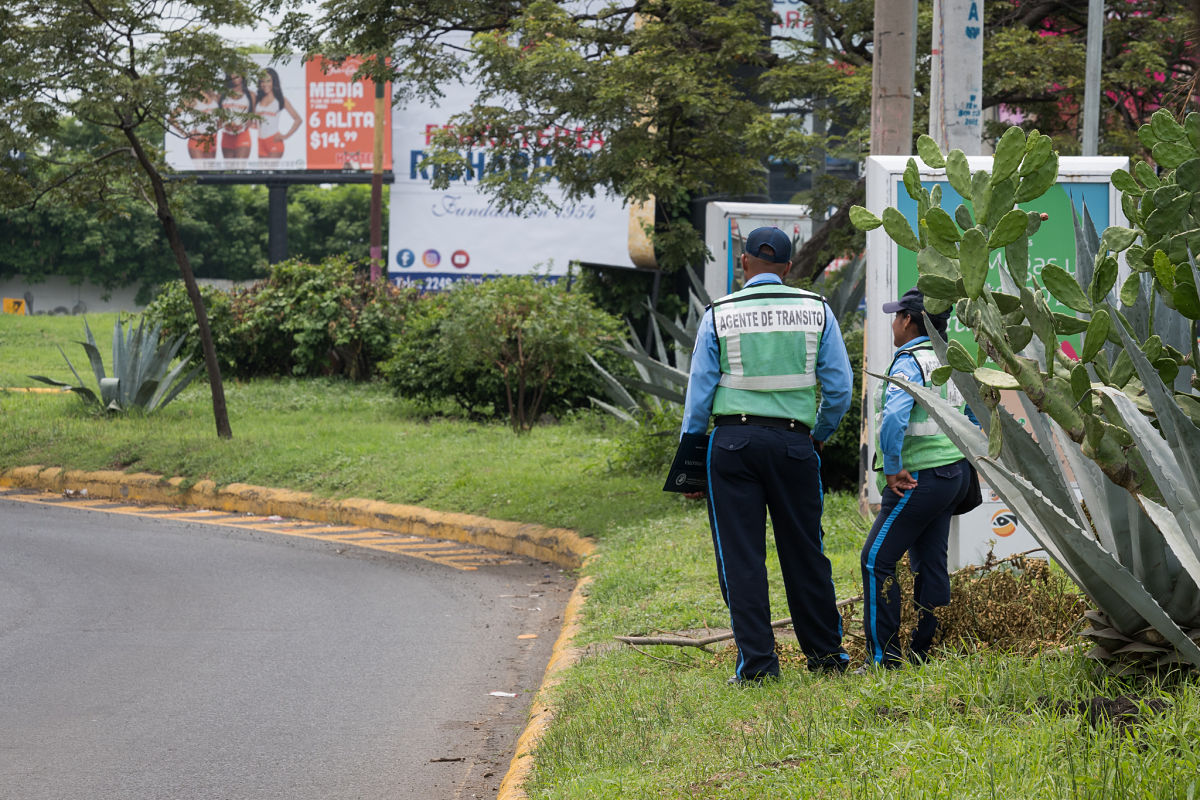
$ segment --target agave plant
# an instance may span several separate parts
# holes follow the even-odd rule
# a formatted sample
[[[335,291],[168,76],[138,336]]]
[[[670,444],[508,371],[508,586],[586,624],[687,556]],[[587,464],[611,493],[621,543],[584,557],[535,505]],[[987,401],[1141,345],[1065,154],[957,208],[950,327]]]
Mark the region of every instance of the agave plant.
[[[96,341],[85,319],[86,342],[79,342],[86,352],[98,385],[99,394],[87,387],[65,352],[59,349],[76,380],[76,384],[66,383],[43,376],[33,375],[28,377],[48,384],[67,388],[76,393],[86,404],[94,404],[107,412],[122,412],[137,408],[148,413],[166,405],[194,380],[204,366],[200,364],[185,374],[189,361],[183,360],[171,367],[186,337],[181,335],[170,342],[159,344],[161,325],[157,324],[147,330],[142,319],[135,328],[131,323],[125,332],[119,319],[114,325],[112,352],[112,377],[107,375]]]
[[[929,166],[946,169],[949,183],[972,204],[949,215],[920,183],[915,162],[910,160],[904,183],[919,205],[916,233],[896,209],[886,209],[881,220],[859,206],[852,215],[856,225],[868,229],[882,225],[896,244],[916,251],[920,282],[930,314],[951,306],[980,346],[975,356],[958,342],[934,341],[944,366],[934,372],[935,383],[953,379],[984,424],[982,433],[924,388],[897,382],[934,416],[989,483],[1096,606],[1086,635],[1097,642],[1092,654],[1123,670],[1143,670],[1179,663],[1200,667],[1200,434],[1194,423],[1200,403],[1194,391],[1200,274],[1193,258],[1200,203],[1192,204],[1200,185],[1200,115],[1190,114],[1183,126],[1161,110],[1140,134],[1166,172],[1160,176],[1146,164],[1113,174],[1132,228],[1110,227],[1097,239],[1085,219],[1077,225],[1077,275],[1049,264],[1038,279],[1028,273],[1028,238],[1038,229],[1040,215],[1013,207],[1043,195],[1057,177],[1057,157],[1046,137],[1011,127],[998,143],[992,171],[969,172],[961,151],[943,156],[929,137],[921,138],[918,153]],[[1018,389],[1032,436],[999,403],[1001,389]],[[1004,247],[1003,292],[987,287],[990,252]],[[1058,337],[1081,332],[1082,346],[1077,361],[1064,354]],[[1118,253],[1126,250],[1130,273],[1117,291]],[[1046,299],[1052,296],[1079,316],[1051,312]]]
[[[695,337],[703,313],[710,300],[702,282],[691,267],[687,267],[691,288],[686,320],[671,319],[654,308],[647,298],[647,307],[651,314],[650,347],[645,346],[631,324],[629,338],[614,350],[630,359],[637,374],[637,378],[616,378],[589,356],[592,365],[601,377],[607,390],[609,402],[590,397],[592,403],[623,420],[638,424],[638,418],[643,412],[660,410],[664,402],[682,405],[684,401]],[[674,342],[674,364],[671,358],[667,344],[668,339]]]
[[[594,360],[589,359],[602,378],[608,392],[609,402],[590,397],[595,405],[622,419],[636,424],[639,412],[661,409],[663,402],[683,404],[690,370],[690,359],[701,317],[711,300],[698,276],[689,265],[687,269],[691,284],[686,320],[672,319],[653,308],[647,298],[647,307],[652,315],[650,339],[652,347],[647,348],[631,325],[629,338],[622,346],[614,348],[632,361],[639,377],[620,379],[605,370]],[[865,258],[861,253],[840,270],[837,282],[832,282],[827,274],[823,274],[813,288],[820,293],[830,284],[826,299],[837,320],[844,321],[857,310],[862,301],[865,288]],[[674,364],[668,352],[667,340],[674,341]]]

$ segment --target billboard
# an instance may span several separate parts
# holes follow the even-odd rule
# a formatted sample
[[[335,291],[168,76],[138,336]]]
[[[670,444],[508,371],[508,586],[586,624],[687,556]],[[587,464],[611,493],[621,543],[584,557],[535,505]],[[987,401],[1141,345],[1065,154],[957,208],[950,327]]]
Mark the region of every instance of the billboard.
[[[297,57],[274,60],[264,55],[250,56],[261,69],[253,76],[227,75],[223,92],[208,93],[188,107],[181,109],[171,120],[165,144],[167,164],[176,171],[318,171],[371,170],[373,166],[375,90],[373,81],[352,79],[363,59],[353,56],[337,67],[329,64],[319,57],[307,62]],[[384,117],[384,170],[391,169],[390,124]],[[385,102],[391,104],[391,86],[385,85]],[[219,109],[229,113],[225,120],[214,116]]]
[[[467,110],[476,97],[472,86],[448,84],[439,87],[444,96],[435,104],[416,100],[393,110],[395,172],[389,202],[388,278],[399,285],[419,283],[426,289],[441,290],[462,279],[478,281],[492,275],[537,273],[551,277],[565,275],[572,260],[631,268],[629,211],[620,198],[602,195],[569,202],[552,184],[546,192],[558,207],[541,206],[523,215],[498,208],[494,200],[478,187],[478,176],[487,172],[491,155],[487,142],[477,143],[464,153],[472,168],[466,175],[454,179],[446,189],[431,189],[433,168],[422,166],[434,134],[450,125],[450,116]],[[527,137],[570,137],[582,150],[595,151],[605,143],[600,133],[578,127],[556,127],[521,133]]]

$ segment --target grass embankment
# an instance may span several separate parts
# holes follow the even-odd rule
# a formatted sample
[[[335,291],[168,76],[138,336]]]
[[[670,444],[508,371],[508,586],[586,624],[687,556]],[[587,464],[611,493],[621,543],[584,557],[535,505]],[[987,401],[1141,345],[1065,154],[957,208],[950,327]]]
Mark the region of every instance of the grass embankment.
[[[608,464],[616,429],[603,417],[582,416],[517,438],[504,424],[483,425],[448,419],[430,420],[380,387],[318,381],[263,381],[227,383],[234,440],[216,440],[205,387],[194,387],[156,416],[106,420],[87,413],[75,396],[0,394],[0,466],[43,464],[88,469],[117,468],[293,488],[339,497],[358,496],[573,528],[596,537],[600,547],[580,641],[590,654],[568,673],[557,694],[562,711],[541,746],[528,790],[533,798],[770,798],[779,797],[1184,798],[1200,796],[1200,689],[1194,680],[1169,686],[1104,678],[1079,654],[1027,658],[991,652],[949,656],[925,666],[882,675],[813,678],[791,659],[780,681],[758,689],[736,689],[723,683],[734,666],[729,652],[614,646],[613,635],[722,625],[728,619],[717,590],[706,518],[701,505],[659,492],[659,477],[613,473]],[[82,325],[74,319],[0,317],[0,386],[30,386],[28,372],[67,378],[55,341],[75,360]],[[849,496],[830,496],[826,511],[827,542],[841,598],[858,593],[857,555],[867,527]],[[1165,703],[1164,710],[1144,713],[1135,725],[1094,724],[1078,704],[1122,694]],[[112,315],[89,317],[98,339],[111,335]],[[775,614],[787,614],[778,579],[772,583]]]

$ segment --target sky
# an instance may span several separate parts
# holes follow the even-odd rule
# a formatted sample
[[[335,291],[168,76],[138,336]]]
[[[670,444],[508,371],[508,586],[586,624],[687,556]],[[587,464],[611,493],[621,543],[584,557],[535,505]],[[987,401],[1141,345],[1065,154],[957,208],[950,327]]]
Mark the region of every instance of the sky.
[[[284,11],[264,15],[262,24],[253,28],[237,28],[225,26],[220,26],[215,29],[218,34],[232,41],[243,45],[266,46],[273,35],[272,26],[284,17]],[[321,9],[321,3],[310,0],[298,3],[294,2],[289,5],[311,14],[318,14]]]

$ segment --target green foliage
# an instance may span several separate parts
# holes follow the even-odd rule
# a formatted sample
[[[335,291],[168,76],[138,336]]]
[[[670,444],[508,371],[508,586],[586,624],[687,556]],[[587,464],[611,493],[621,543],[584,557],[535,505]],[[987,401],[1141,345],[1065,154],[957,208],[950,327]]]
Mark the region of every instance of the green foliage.
[[[63,276],[110,289],[130,285],[142,286],[139,302],[149,301],[155,288],[178,275],[178,269],[150,206],[140,202],[108,203],[78,207],[58,201],[0,212],[0,276],[20,274],[35,281],[51,276]],[[268,195],[265,186],[220,186],[185,184],[178,187],[178,225],[196,277],[246,281],[262,278],[267,273]],[[337,254],[364,261],[369,255],[369,186],[341,185],[328,188],[317,186],[292,186],[288,193],[289,249],[293,257],[316,264]],[[383,212],[386,220],[387,193]]]
[[[700,263],[700,236],[685,222],[691,199],[765,192],[764,159],[776,158],[807,171],[829,158],[858,161],[868,152],[875,0],[799,0],[785,4],[715,0],[587,7],[547,0],[514,4],[464,3],[436,0],[402,8],[380,0],[332,0],[316,15],[293,11],[282,26],[280,48],[312,52],[394,52],[390,70],[398,95],[411,103],[431,99],[448,80],[463,79],[479,88],[474,107],[453,119],[430,155],[436,183],[459,181],[468,168],[464,142],[487,140],[500,168],[482,177],[501,207],[548,206],[545,177],[555,177],[572,201],[604,191],[639,200],[654,197],[660,208],[654,242],[664,268]],[[1019,109],[1060,147],[1076,147],[1086,48],[1086,4],[1071,1],[984,3],[984,110],[1004,105]],[[1129,152],[1138,146],[1134,131],[1177,90],[1175,79],[1191,77],[1191,12],[1185,0],[1160,3],[1106,2],[1102,90],[1110,98],[1101,127],[1101,153]],[[918,18],[914,120],[928,119],[932,14],[924,1]],[[825,175],[802,200],[815,208],[847,205],[855,183]],[[562,119],[583,121],[582,139],[604,143],[581,148],[575,136],[528,136]],[[834,234],[818,263],[861,247],[861,237]],[[768,19],[774,10],[788,28],[822,32],[820,36],[770,38]],[[806,122],[814,117],[823,123],[819,134]],[[467,55],[460,49],[466,36],[473,36]]]
[[[616,433],[609,465],[613,470],[661,479],[669,468],[677,448],[682,422],[682,405],[670,403],[657,408],[642,409],[634,412],[634,424],[621,424]]]
[[[343,257],[332,257],[317,265],[293,259],[273,266],[268,278],[248,288],[226,292],[206,287],[202,291],[222,369],[240,377],[259,375],[340,375],[355,380],[369,379],[377,364],[391,354],[392,337],[400,330],[412,296],[386,282],[372,282]],[[190,348],[198,348],[194,318],[189,316],[190,303],[181,282],[170,283],[146,310],[147,316],[163,324],[167,330],[187,335]]]
[[[188,358],[201,358],[201,344],[195,314],[184,284],[180,279],[164,284],[143,312],[145,318],[161,325],[162,333],[169,337],[184,336],[184,342],[181,352]],[[235,355],[237,351],[233,334],[235,323],[233,312],[233,299],[229,293],[208,285],[201,285],[199,289],[204,303],[218,358],[223,374],[235,374]]]
[[[828,489],[836,491],[856,491],[860,482],[860,474],[864,460],[860,453],[861,407],[863,373],[864,339],[861,320],[856,314],[839,320],[850,360],[853,383],[851,406],[834,433],[824,444],[821,454],[822,478]]]
[[[603,351],[603,344],[614,339],[620,323],[597,309],[587,295],[528,277],[505,276],[479,284],[461,283],[448,293],[423,297],[408,318],[383,371],[390,385],[401,395],[428,402],[449,398],[473,415],[507,415],[515,431],[531,429],[542,411],[558,411],[587,405],[587,397],[596,391],[598,379],[586,359],[599,358],[615,367],[613,356]]]
[[[34,282],[57,274],[78,281],[88,281],[107,290],[133,285],[140,288],[139,298],[159,283],[177,274],[174,261],[150,208],[142,204],[129,204],[117,213],[110,207],[96,206],[79,208],[59,203],[46,203],[33,208],[19,208],[0,213],[0,276],[21,275]]]
[[[412,304],[412,309],[394,340],[391,355],[380,367],[380,372],[397,395],[429,405],[448,399],[452,400],[471,417],[480,418],[502,414],[504,409],[504,391],[498,370],[467,364],[456,356],[443,332],[443,327],[453,312],[452,293],[422,295]]]
[[[366,261],[369,257],[370,233],[370,185],[343,184],[326,188],[319,186],[297,186],[289,188],[288,198],[289,248],[292,257],[316,263],[339,254],[355,262]],[[386,251],[389,192],[384,190],[382,198],[383,244]]]
[[[240,327],[257,352],[264,353],[274,349],[269,340],[281,337],[287,346],[291,373],[298,375],[335,374],[358,380],[369,378],[374,365],[389,355],[391,338],[402,322],[405,308],[400,290],[384,281],[371,282],[365,275],[355,273],[353,265],[343,257],[332,257],[319,264],[290,260],[272,266],[269,279],[246,292],[244,303],[235,303]]]
[[[491,368],[498,371],[504,384],[506,406],[514,431],[528,431],[536,422],[552,380],[569,364],[582,365],[586,356],[598,352],[602,343],[616,339],[618,322],[597,309],[586,295],[536,281],[533,277],[504,276],[477,284],[469,283],[456,288],[451,302],[452,312],[441,327],[453,357],[467,368]]]
[[[127,332],[123,331],[120,319],[115,322],[112,342],[111,377],[107,375],[96,341],[85,319],[84,324],[87,341],[81,342],[90,363],[98,388],[98,393],[87,387],[65,353],[63,357],[78,383],[72,384],[37,375],[28,376],[46,384],[68,388],[85,402],[105,412],[122,413],[135,409],[149,414],[170,403],[200,373],[201,365],[184,374],[189,359],[180,360],[173,368],[172,364],[183,343],[183,337],[159,344],[161,326],[156,325],[147,330],[144,317],[135,329],[131,323]]]

